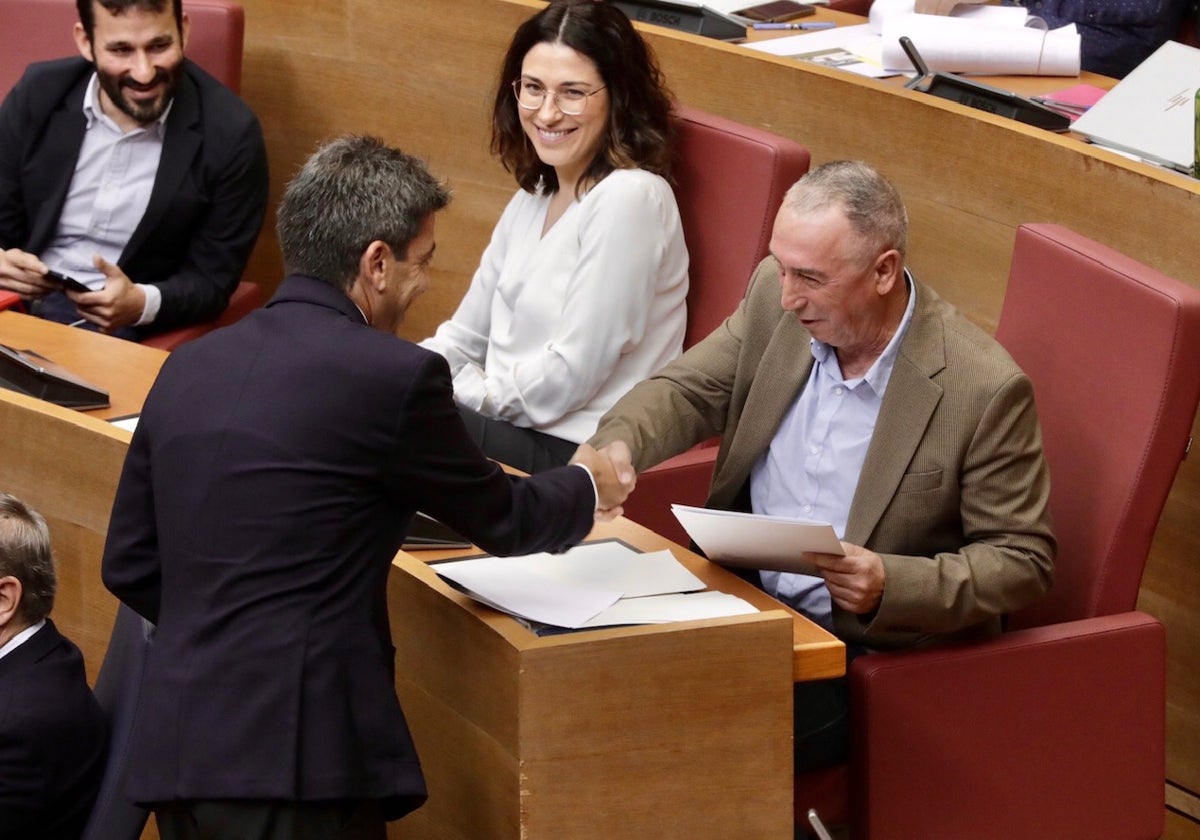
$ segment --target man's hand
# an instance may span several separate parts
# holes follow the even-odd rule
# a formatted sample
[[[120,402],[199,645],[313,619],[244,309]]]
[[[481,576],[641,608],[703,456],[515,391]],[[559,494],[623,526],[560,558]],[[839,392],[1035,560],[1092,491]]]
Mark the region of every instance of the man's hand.
[[[882,560],[879,555],[866,549],[846,542],[841,542],[845,556],[808,552],[803,555],[804,560],[813,564],[821,571],[834,603],[851,613],[860,615],[876,610],[881,602],[885,579],[885,572]]]
[[[75,303],[82,318],[100,328],[101,332],[110,332],[135,323],[140,319],[145,305],[145,294],[120,268],[97,255],[94,261],[94,266],[106,276],[104,289],[86,293],[66,291],[66,295]]]
[[[622,443],[609,445],[599,452],[587,444],[581,444],[571,460],[572,464],[579,463],[588,467],[596,483],[598,498],[596,517],[598,521],[610,521],[623,513],[621,505],[636,486],[636,474],[631,464],[628,447]],[[623,447],[623,456],[619,449],[614,452],[614,446]]]
[[[42,297],[58,289],[59,284],[44,277],[47,267],[33,254],[15,248],[0,252],[0,289],[5,289],[16,293],[25,299]]]

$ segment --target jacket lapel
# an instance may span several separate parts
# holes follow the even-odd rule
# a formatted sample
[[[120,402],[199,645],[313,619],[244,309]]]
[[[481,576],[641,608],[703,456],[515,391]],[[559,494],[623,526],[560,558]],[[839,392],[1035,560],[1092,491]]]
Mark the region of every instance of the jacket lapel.
[[[161,156],[150,198],[145,212],[121,255],[120,262],[124,264],[128,256],[136,253],[167,212],[182,183],[192,166],[201,146],[199,93],[187,70],[187,62],[185,62],[167,121]]]
[[[880,409],[878,418],[849,513],[844,540],[857,545],[865,545],[893,497],[917,449],[924,438],[929,421],[942,396],[942,388],[931,379],[945,367],[945,346],[942,320],[937,317],[928,293],[922,286],[914,284],[918,298],[912,321],[903,339]]]
[[[86,127],[86,121],[82,111],[84,94],[91,74],[86,73],[57,107],[46,123],[46,129],[40,139],[40,147],[34,155],[31,171],[44,179],[41,185],[30,189],[30,195],[46,196],[34,213],[29,229],[29,249],[39,253],[49,244],[57,230],[59,220],[77,163]]]
[[[713,487],[712,500],[713,504],[729,504],[745,484],[755,461],[767,450],[776,431],[810,373],[813,362],[809,334],[790,313],[784,313],[777,325],[748,390],[746,401],[731,439],[728,454],[720,472],[720,484]]]

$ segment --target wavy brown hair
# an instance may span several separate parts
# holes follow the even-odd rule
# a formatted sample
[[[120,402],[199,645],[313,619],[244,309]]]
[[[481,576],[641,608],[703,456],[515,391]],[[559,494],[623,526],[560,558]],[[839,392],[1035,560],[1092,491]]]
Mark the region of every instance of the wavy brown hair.
[[[539,43],[561,43],[591,60],[599,71],[610,100],[608,125],[599,150],[579,181],[579,188],[593,185],[618,168],[643,168],[669,179],[674,151],[670,96],[653,53],[633,27],[625,13],[605,0],[556,0],[519,26],[507,51],[498,80],[493,111],[491,149],[524,190],[534,192],[540,184],[547,195],[559,189],[555,168],[543,163],[523,130],[511,83],[520,77],[523,59]]]

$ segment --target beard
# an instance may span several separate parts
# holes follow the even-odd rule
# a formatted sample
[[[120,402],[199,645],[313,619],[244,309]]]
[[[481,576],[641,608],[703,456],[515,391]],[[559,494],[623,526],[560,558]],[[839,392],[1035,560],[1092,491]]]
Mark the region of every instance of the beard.
[[[172,99],[177,87],[182,67],[181,62],[170,68],[156,68],[155,76],[149,85],[140,85],[134,82],[130,78],[117,76],[107,73],[93,63],[101,89],[116,108],[143,126],[150,125],[164,114]],[[161,84],[162,92],[150,102],[135,101],[126,94],[128,90],[143,90],[152,88]]]

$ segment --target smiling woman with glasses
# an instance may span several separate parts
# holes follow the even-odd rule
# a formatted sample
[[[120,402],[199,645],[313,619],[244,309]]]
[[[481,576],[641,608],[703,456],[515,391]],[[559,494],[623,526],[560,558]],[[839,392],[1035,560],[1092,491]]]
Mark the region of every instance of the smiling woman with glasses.
[[[577,445],[593,433],[599,418],[621,394],[680,354],[685,326],[688,260],[678,210],[668,179],[673,149],[670,99],[653,55],[620,9],[604,0],[555,0],[517,29],[498,75],[492,122],[492,151],[521,186],[500,218],[470,286],[455,315],[422,344],[444,355],[450,363],[459,410],[487,455],[531,473],[568,462]]]

